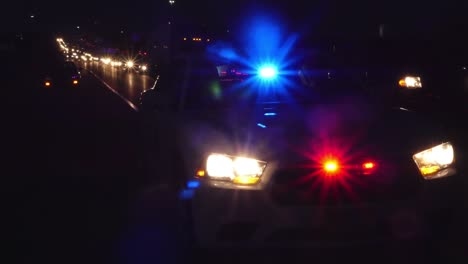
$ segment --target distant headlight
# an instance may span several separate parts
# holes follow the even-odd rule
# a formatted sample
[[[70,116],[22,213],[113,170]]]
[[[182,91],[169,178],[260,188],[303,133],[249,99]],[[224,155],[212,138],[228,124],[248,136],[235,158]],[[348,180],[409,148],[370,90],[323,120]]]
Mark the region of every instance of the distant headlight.
[[[111,65],[114,66],[121,66],[122,64],[122,62],[116,61],[111,61]]]
[[[266,166],[266,162],[260,161],[254,159],[242,157],[235,157],[222,154],[212,154],[208,156],[206,166],[207,175],[212,178],[231,181],[237,184],[246,184],[250,185],[259,182],[261,176]]]
[[[144,65],[141,67],[142,71],[146,71],[147,70],[147,66],[145,65]]]
[[[134,62],[132,61],[127,61],[126,64],[127,67],[132,68],[134,66]]]
[[[405,76],[405,77],[399,80],[398,84],[402,87],[412,89],[418,88],[422,88],[422,85],[421,78],[417,76]]]
[[[432,179],[444,177],[452,175],[456,172],[451,166],[454,162],[454,153],[453,146],[449,143],[444,143],[424,151],[418,153],[413,155],[413,159],[416,163],[422,175],[426,179]]]

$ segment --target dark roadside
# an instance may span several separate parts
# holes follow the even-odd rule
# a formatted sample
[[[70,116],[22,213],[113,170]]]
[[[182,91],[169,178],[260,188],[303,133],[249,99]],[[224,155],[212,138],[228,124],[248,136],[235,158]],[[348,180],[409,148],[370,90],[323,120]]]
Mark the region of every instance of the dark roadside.
[[[80,86],[64,91],[59,87],[45,88],[40,85],[40,70],[47,66],[47,53],[39,48],[33,51],[12,53],[3,75],[5,116],[2,127],[5,143],[3,148],[7,166],[3,174],[4,180],[2,186],[6,199],[4,232],[12,253],[16,263],[117,263],[117,249],[121,234],[126,227],[128,202],[132,199],[142,182],[139,163],[139,130],[137,113],[85,71]]]

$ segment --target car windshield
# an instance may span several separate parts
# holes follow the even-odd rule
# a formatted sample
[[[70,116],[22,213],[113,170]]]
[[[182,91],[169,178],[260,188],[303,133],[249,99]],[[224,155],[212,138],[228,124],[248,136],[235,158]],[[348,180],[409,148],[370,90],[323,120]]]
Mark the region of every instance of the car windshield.
[[[282,86],[285,84],[266,84],[254,74],[245,74],[233,76],[219,76],[217,73],[219,68],[224,68],[224,66],[215,66],[211,65],[210,71],[201,71],[192,72],[193,75],[190,79],[190,85],[186,87],[185,101],[186,107],[193,108],[228,107],[244,104],[252,104],[272,102],[284,102],[298,100],[301,95],[306,95],[311,100],[313,95],[313,90],[303,85],[297,73],[286,77],[280,77],[288,79],[288,86]],[[213,73],[210,76],[209,72]],[[231,67],[228,68],[233,71]]]
[[[351,96],[368,96],[370,92],[377,94],[389,94],[391,89],[386,90],[373,91],[370,84],[369,72],[377,67],[385,67],[388,75],[397,84],[397,75],[393,75],[393,69],[397,67],[403,68],[410,60],[410,56],[403,56],[404,50],[392,49],[376,45],[372,47],[368,46],[363,46],[358,43],[344,45],[338,42],[328,42],[299,47],[294,50],[292,54],[300,54],[299,58],[285,68],[279,69],[276,65],[268,64],[262,65],[257,68],[253,68],[240,64],[223,64],[211,58],[196,58],[189,64],[187,78],[190,85],[186,87],[185,102],[189,108],[222,107],[231,107],[240,104],[283,103],[326,103],[342,97]]]
[[[240,104],[255,104],[272,102],[281,103],[327,103],[343,97],[352,96],[365,96],[369,101],[390,103],[398,89],[398,81],[406,75],[417,74],[427,77],[435,72],[442,72],[454,65],[460,58],[451,56],[449,51],[443,48],[443,43],[435,41],[426,44],[419,40],[414,40],[410,43],[402,43],[393,39],[385,39],[377,37],[368,37],[360,39],[327,36],[322,38],[304,36],[289,47],[288,54],[290,61],[285,65],[278,63],[258,63],[254,66],[244,60],[228,54],[236,54],[240,51],[231,45],[209,46],[197,54],[189,64],[186,76],[190,87],[186,87],[185,102],[189,108],[222,107],[231,107]],[[437,88],[429,86],[423,91],[433,91]],[[180,70],[188,66],[184,63]]]

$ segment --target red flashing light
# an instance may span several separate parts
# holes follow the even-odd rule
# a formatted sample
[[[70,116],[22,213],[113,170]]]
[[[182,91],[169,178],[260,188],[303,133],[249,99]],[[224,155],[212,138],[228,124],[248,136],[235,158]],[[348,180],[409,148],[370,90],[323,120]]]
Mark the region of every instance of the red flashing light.
[[[365,175],[370,174],[374,172],[377,165],[376,163],[371,161],[367,161],[362,164],[362,169]]]
[[[324,163],[323,168],[326,173],[331,174],[337,173],[339,170],[339,166],[337,161],[335,160],[329,160]]]

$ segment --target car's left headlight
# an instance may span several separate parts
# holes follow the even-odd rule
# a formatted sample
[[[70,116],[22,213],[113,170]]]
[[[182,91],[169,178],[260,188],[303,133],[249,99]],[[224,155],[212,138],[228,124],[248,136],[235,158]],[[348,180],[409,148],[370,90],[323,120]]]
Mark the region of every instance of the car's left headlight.
[[[250,158],[242,157],[237,157],[221,154],[210,154],[206,161],[206,168],[207,176],[213,179],[225,180],[230,181],[237,184],[243,184],[250,185],[255,184],[259,182],[267,163],[265,162]]]
[[[454,174],[456,172],[452,166],[454,162],[455,158],[453,146],[447,142],[434,147],[423,151],[413,155],[413,159],[416,163],[422,175],[426,179],[432,179],[444,177],[449,176]]]

